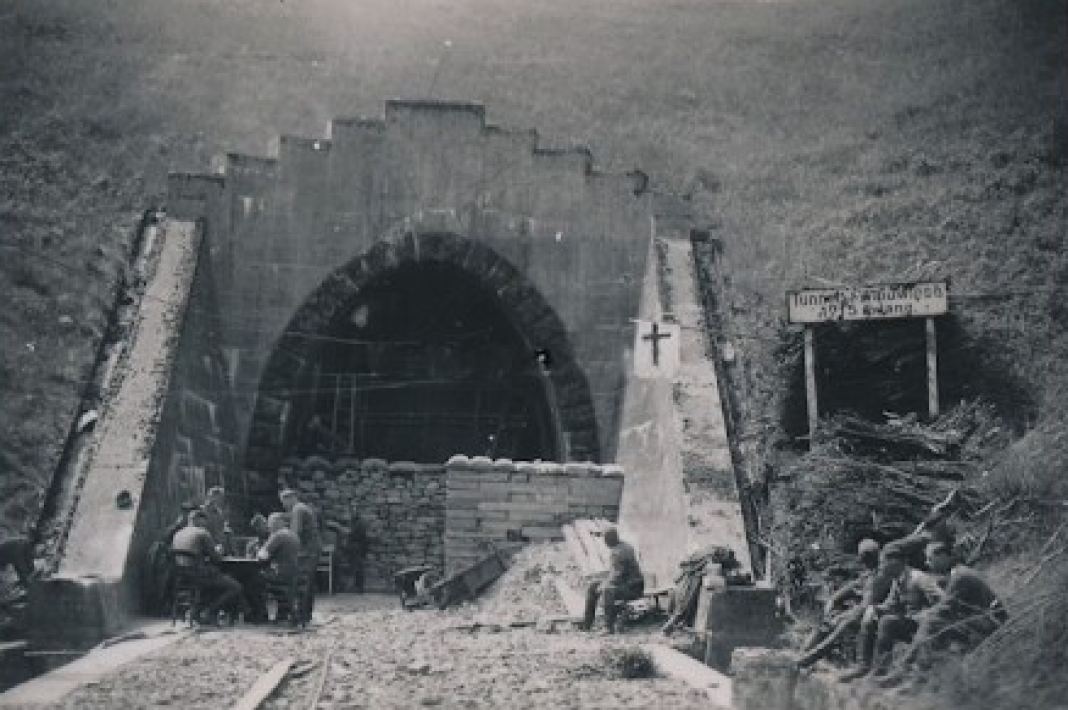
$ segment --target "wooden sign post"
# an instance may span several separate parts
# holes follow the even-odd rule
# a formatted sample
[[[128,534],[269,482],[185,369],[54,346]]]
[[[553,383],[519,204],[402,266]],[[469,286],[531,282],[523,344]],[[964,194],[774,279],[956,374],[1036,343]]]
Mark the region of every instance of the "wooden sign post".
[[[815,433],[819,415],[816,376],[816,359],[815,324],[848,321],[862,321],[924,317],[925,323],[928,404],[928,414],[933,418],[939,414],[939,399],[937,373],[937,341],[934,317],[948,312],[948,284],[944,282],[924,282],[791,291],[786,294],[789,322],[804,325],[804,355],[809,434],[810,441]]]
[[[927,372],[928,400],[928,413],[931,418],[937,417],[939,413],[939,396],[937,378],[937,344],[936,325],[933,317],[926,317],[925,322],[926,356]]]
[[[804,330],[804,360],[809,436],[811,442],[818,423],[818,404],[816,380],[816,364],[815,333],[812,325],[805,325]]]

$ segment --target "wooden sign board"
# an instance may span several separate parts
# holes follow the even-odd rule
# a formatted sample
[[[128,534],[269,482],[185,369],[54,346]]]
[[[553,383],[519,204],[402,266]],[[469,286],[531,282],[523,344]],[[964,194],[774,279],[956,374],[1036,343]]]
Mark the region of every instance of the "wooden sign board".
[[[937,374],[937,343],[934,317],[948,312],[948,282],[905,283],[792,291],[787,292],[788,319],[791,323],[804,324],[804,363],[810,440],[814,436],[818,422],[818,395],[816,385],[816,347],[814,325],[819,323],[925,317],[928,400],[928,414],[933,418],[939,414],[939,404]]]
[[[791,323],[806,324],[830,322],[937,316],[948,312],[948,284],[944,282],[921,282],[791,291],[787,293],[788,318]]]

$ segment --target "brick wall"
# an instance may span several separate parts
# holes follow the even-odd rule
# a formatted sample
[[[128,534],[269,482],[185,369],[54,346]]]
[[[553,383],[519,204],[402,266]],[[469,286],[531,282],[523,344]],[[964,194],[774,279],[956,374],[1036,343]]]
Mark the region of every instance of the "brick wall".
[[[563,539],[560,526],[576,519],[593,518],[617,519],[623,484],[623,470],[620,466],[571,463],[514,462],[504,459],[493,460],[483,457],[454,456],[447,464],[447,481],[445,501],[445,568],[447,573],[454,572],[486,555],[486,542],[500,543],[518,539],[538,541]]]

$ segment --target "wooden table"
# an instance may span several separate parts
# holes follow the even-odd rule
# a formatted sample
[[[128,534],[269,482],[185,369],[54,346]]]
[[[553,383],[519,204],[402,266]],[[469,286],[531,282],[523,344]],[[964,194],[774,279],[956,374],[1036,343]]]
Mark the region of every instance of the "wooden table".
[[[255,558],[231,556],[226,556],[221,559],[220,570],[240,583],[247,602],[252,609],[252,618],[266,618],[267,614],[264,586],[261,580],[260,572],[267,568],[268,563]]]

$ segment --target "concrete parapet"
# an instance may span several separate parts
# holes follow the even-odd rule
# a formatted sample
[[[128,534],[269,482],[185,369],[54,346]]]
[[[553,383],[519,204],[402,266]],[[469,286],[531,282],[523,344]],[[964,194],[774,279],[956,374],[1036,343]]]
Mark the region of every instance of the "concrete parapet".
[[[225,176],[199,173],[173,172],[168,175],[167,212],[170,219],[182,221],[192,221],[206,217],[214,204],[221,200],[225,187]]]
[[[593,171],[593,156],[589,148],[585,146],[574,146],[566,148],[536,148],[533,153],[535,167],[550,170],[566,172],[573,172],[586,176],[591,175]]]
[[[253,176],[273,178],[277,176],[278,162],[275,157],[254,155],[230,152],[212,161],[214,172],[224,175],[228,178],[240,178]]]
[[[476,102],[455,101],[424,99],[390,99],[385,102],[385,118],[387,122],[401,120],[407,117],[426,115],[432,116],[436,119],[445,116],[456,116],[469,121],[481,130],[485,125],[485,108],[483,104]]]

